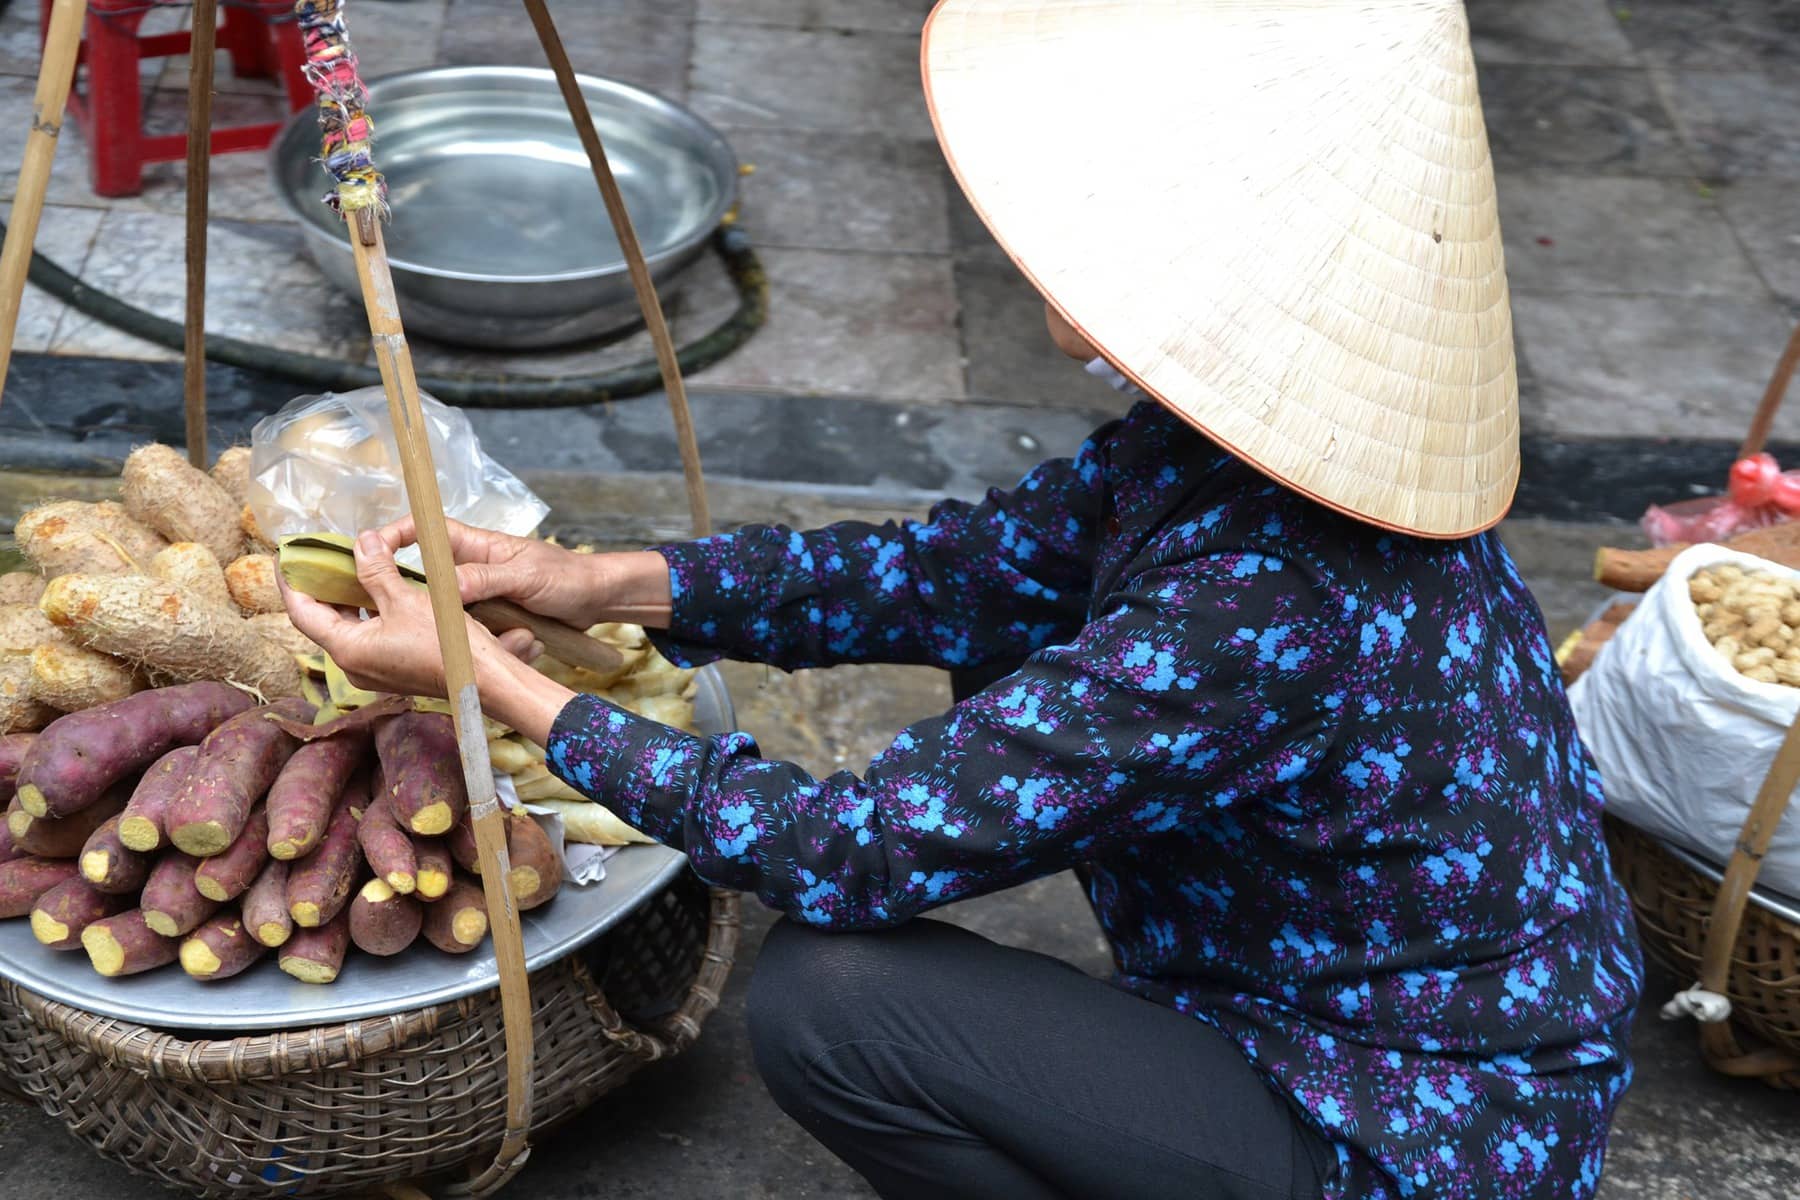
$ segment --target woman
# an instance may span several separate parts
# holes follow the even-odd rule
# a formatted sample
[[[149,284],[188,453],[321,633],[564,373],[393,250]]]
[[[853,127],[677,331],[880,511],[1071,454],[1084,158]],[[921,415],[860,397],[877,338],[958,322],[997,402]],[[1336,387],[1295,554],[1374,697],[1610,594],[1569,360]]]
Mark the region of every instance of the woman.
[[[533,541],[455,529],[464,599],[502,596],[568,622],[638,621],[685,665],[729,654],[791,668],[851,662],[1023,665],[984,691],[901,733],[864,773],[819,778],[758,757],[750,737],[692,738],[566,690],[509,655],[527,647],[471,626],[487,711],[545,746],[559,776],[689,857],[698,875],[786,912],[763,951],[749,1001],[757,1062],[781,1106],[888,1197],[1591,1197],[1611,1112],[1630,1075],[1624,1049],[1640,968],[1599,833],[1600,782],[1573,725],[1537,608],[1493,533],[1517,479],[1516,389],[1489,165],[1460,5],[1447,1],[1119,4],[946,0],[927,27],[926,79],[940,136],[977,210],[1043,291],[1057,345],[1149,397],[1081,447],[978,505],[943,503],[925,523],[834,526],[804,534],[769,526],[635,554],[579,556]],[[291,615],[360,684],[441,695],[441,668],[425,599],[399,582],[391,555],[413,538],[406,521],[359,540],[358,569],[380,612],[366,621],[290,595]],[[1072,867],[1081,878],[1118,963],[1112,981],[915,916],[930,908]]]

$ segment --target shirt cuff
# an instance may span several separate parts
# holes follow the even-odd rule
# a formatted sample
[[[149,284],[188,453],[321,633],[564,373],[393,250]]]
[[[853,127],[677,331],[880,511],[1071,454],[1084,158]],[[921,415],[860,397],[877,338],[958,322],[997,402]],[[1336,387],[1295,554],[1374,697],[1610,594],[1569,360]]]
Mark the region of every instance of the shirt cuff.
[[[718,615],[722,608],[717,579],[718,575],[717,548],[706,545],[707,540],[652,547],[668,563],[671,598],[670,627],[666,630],[646,630],[652,643],[663,657],[681,668],[695,668],[721,659],[725,652],[721,645]]]
[[[561,709],[554,723],[546,750],[548,767],[564,782],[609,809],[624,821],[665,845],[683,850],[687,808],[697,788],[699,765],[707,747],[703,739],[638,716],[591,694],[578,694]]]

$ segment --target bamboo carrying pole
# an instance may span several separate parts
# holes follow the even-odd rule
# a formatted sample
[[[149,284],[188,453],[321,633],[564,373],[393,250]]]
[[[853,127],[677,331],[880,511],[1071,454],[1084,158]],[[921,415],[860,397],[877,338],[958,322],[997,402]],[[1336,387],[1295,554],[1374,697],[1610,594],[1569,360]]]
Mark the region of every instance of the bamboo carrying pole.
[[[1800,326],[1796,326],[1770,379],[1738,456],[1744,458],[1760,452],[1763,448],[1790,383],[1800,365]]]
[[[0,396],[4,392],[24,290],[69,90],[72,86],[86,12],[86,0],[54,0],[34,97],[33,115],[0,258]]]
[[[487,1194],[516,1173],[528,1157],[532,1107],[533,1023],[519,914],[509,884],[504,815],[498,805],[465,616],[460,599],[454,560],[410,350],[405,337],[379,220],[373,208],[361,208],[346,214],[357,273],[402,464],[406,496],[415,521],[466,783],[494,945],[503,1012],[508,1078],[507,1118],[503,1141],[494,1162],[468,1186],[474,1195]]]
[[[695,537],[705,537],[713,531],[697,441],[676,351],[642,249],[572,65],[544,0],[523,0],[588,157],[607,212],[619,242],[645,323],[650,334],[675,425]]]
[[[188,89],[186,165],[186,296],[184,366],[184,404],[187,448],[191,464],[204,471],[208,464],[206,416],[205,300],[213,86],[218,0],[193,0]]]

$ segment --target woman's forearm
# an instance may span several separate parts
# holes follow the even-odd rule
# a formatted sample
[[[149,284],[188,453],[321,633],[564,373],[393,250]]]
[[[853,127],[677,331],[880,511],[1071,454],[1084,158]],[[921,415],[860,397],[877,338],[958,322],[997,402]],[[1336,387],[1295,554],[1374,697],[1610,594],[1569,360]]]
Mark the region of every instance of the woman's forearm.
[[[580,555],[591,577],[587,586],[596,600],[592,623],[624,622],[656,629],[667,629],[671,620],[672,598],[668,562],[655,550],[620,553]]]

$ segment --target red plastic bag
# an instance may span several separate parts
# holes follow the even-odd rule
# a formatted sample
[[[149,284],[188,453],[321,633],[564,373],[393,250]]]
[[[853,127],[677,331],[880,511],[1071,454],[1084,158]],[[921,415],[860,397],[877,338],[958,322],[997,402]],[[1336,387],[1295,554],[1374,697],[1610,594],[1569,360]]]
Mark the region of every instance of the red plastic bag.
[[[1764,452],[1736,461],[1730,471],[1727,495],[1698,498],[1664,506],[1651,506],[1639,522],[1654,547],[1680,543],[1722,542],[1739,533],[1800,518],[1800,471],[1782,472],[1774,457]]]

